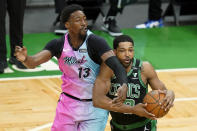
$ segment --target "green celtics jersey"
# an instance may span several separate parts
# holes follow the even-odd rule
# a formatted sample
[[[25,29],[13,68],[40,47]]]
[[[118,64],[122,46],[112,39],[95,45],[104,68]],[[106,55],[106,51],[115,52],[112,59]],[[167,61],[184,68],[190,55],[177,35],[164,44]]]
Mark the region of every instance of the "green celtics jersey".
[[[141,71],[142,61],[139,60],[134,58],[133,60],[133,64],[131,69],[127,74],[128,82],[128,86],[127,97],[125,101],[125,104],[132,106],[133,106],[139,103],[142,103],[143,99],[145,96],[148,90],[148,89],[147,85],[145,85],[141,78]],[[114,122],[119,123],[117,124],[125,125],[137,122],[143,121],[147,118],[136,116],[138,115],[130,114],[125,114],[111,111],[110,113]],[[116,97],[115,94],[116,94],[118,89],[120,86],[120,85],[117,81],[116,77],[113,77],[111,81],[111,86],[110,90],[107,95],[108,97],[112,98],[112,99]]]

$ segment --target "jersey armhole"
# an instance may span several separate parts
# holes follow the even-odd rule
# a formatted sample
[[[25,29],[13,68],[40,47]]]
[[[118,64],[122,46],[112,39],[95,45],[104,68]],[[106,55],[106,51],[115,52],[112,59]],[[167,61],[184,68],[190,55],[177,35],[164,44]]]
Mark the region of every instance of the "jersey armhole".
[[[138,73],[138,77],[140,82],[145,89],[146,87],[146,93],[148,90],[148,85],[146,85],[143,81],[141,77],[141,67],[143,62],[140,60],[139,61],[139,67],[138,65],[139,68]]]

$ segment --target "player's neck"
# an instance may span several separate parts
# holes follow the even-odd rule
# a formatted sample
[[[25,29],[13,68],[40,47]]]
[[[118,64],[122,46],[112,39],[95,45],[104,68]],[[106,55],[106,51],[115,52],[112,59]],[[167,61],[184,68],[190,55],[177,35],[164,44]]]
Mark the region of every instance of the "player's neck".
[[[130,72],[130,71],[132,67],[133,62],[131,62],[129,66],[125,68],[127,73]]]
[[[68,39],[71,46],[75,49],[77,49],[81,46],[85,39],[85,37],[76,36],[72,35],[68,35]]]
[[[125,67],[127,73],[130,72],[130,71],[132,68],[133,63],[134,59],[133,57],[130,64],[128,67]]]

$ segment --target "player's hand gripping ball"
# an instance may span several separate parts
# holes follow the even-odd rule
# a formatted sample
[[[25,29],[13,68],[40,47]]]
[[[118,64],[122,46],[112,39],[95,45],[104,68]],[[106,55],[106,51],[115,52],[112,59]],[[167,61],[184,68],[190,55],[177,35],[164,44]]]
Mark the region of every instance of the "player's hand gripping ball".
[[[160,118],[164,116],[168,113],[169,110],[165,111],[166,110],[162,109],[160,104],[158,103],[161,103],[165,96],[165,94],[163,93],[161,93],[157,90],[153,90],[149,92],[148,92],[144,98],[143,101],[143,103],[147,103],[146,110],[151,113],[155,115],[156,118]]]

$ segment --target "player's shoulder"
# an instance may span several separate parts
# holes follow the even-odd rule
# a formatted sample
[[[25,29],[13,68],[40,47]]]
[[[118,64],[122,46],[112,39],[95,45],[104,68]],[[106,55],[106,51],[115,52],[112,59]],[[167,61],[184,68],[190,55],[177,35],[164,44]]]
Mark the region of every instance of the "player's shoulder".
[[[141,69],[141,75],[144,76],[147,80],[150,79],[148,80],[152,79],[157,78],[157,74],[154,68],[150,62],[143,62],[143,65]]]
[[[142,61],[142,65],[145,66],[151,66],[151,63],[148,61]]]
[[[53,44],[57,45],[56,44],[64,43],[64,39],[66,39],[64,37],[60,37],[60,38],[53,39],[48,42],[48,43]]]
[[[155,69],[153,67],[152,64],[148,61],[142,61],[141,71],[142,70],[144,72],[148,72]]]
[[[62,37],[55,39],[57,43],[64,43],[65,39],[65,36],[62,36]]]
[[[105,39],[97,35],[92,33],[92,34],[89,35],[88,40],[89,41],[93,41],[97,42],[100,41],[98,42],[105,41]]]

